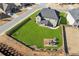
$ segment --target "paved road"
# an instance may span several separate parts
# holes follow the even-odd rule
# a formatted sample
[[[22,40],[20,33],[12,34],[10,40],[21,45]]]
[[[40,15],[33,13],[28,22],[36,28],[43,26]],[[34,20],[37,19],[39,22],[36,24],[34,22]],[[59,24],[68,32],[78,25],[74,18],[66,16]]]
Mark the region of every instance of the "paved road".
[[[19,23],[21,22],[32,14],[37,10],[42,8],[46,7],[45,4],[38,4],[36,7],[30,10],[28,10],[28,11],[23,13],[23,14],[9,22],[1,26],[0,27],[0,35],[2,35],[7,31],[14,27],[15,26]]]

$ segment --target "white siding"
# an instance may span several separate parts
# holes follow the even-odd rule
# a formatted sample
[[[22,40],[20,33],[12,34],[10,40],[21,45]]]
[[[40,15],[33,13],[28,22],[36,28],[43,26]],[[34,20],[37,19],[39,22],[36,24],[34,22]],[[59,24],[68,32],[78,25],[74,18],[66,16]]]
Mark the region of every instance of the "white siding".
[[[41,20],[40,16],[37,16],[36,19],[36,23],[39,23]]]
[[[67,20],[69,24],[69,25],[73,25],[75,21],[71,14],[68,12],[67,13]]]
[[[45,18],[46,20],[50,21],[51,25],[52,23],[54,27],[55,26],[57,25],[57,20],[53,19]]]

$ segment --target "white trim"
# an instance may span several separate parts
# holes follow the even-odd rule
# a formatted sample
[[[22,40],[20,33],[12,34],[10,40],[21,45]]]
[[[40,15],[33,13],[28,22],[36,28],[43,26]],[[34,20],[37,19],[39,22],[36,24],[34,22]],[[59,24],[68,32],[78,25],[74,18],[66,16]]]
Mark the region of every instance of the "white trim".
[[[75,21],[72,15],[68,12],[67,13],[67,20],[69,23],[69,25],[73,25]]]

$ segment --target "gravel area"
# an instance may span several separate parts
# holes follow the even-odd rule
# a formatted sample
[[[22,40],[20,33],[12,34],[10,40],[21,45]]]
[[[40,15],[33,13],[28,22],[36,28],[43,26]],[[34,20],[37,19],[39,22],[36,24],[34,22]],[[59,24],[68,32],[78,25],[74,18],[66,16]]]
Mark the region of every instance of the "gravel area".
[[[66,34],[66,38],[68,47],[69,55],[79,55],[79,48],[78,50],[79,46],[79,28],[74,27],[70,27],[66,26],[65,28]]]

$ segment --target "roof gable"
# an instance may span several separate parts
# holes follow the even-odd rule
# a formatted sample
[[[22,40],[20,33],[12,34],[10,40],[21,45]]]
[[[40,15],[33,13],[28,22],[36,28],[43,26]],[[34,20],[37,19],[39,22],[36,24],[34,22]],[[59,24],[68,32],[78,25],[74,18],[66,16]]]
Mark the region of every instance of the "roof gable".
[[[49,18],[57,20],[59,19],[57,14],[56,10],[47,8],[43,8],[40,13],[42,16],[42,17],[47,18]]]
[[[75,20],[79,20],[79,9],[73,9],[68,11],[70,12],[70,13],[74,19]]]

